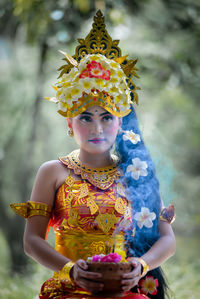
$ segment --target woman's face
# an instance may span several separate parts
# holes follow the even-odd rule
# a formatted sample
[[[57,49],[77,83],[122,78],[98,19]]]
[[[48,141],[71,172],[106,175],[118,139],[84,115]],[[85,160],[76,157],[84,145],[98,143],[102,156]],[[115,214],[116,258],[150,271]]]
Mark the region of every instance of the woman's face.
[[[108,111],[103,108],[99,106],[92,106],[86,110],[81,114],[73,118],[69,118],[67,119],[69,127],[72,127],[74,134],[74,136],[81,149],[92,154],[96,154],[103,153],[107,151],[111,148],[114,143],[120,126],[122,122],[122,119],[112,115]]]

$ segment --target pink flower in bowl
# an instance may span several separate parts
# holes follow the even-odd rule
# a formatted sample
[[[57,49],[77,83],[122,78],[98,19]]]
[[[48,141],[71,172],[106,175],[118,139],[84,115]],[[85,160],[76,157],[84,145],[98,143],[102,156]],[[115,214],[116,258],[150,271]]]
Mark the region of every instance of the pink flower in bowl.
[[[92,262],[107,262],[116,263],[120,262],[122,258],[120,254],[119,256],[117,253],[111,253],[107,255],[96,255],[92,257]]]
[[[121,261],[121,256],[116,253],[111,253],[105,256],[101,259],[101,262],[112,262],[116,263]]]
[[[94,255],[92,258],[92,262],[100,262],[101,260],[101,255]]]

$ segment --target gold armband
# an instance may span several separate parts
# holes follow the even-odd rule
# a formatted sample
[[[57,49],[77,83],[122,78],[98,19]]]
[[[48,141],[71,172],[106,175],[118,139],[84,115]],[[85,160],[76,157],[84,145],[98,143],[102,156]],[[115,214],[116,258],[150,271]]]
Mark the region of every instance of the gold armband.
[[[137,260],[141,263],[142,267],[142,270],[141,277],[144,277],[147,273],[149,270],[149,265],[141,258],[137,258]]]
[[[66,280],[72,285],[74,285],[74,283],[71,278],[70,276],[70,272],[75,263],[71,261],[67,262],[64,266],[59,272],[55,272],[54,274],[54,278],[58,278],[60,280]]]
[[[25,203],[16,203],[10,204],[11,209],[17,214],[22,217],[26,219],[33,216],[38,215],[49,217],[51,214],[52,207],[44,203],[35,202],[31,201],[29,201]]]
[[[174,205],[169,205],[166,209],[164,206],[161,210],[159,219],[162,221],[168,222],[169,224],[173,223],[176,217],[174,209]]]

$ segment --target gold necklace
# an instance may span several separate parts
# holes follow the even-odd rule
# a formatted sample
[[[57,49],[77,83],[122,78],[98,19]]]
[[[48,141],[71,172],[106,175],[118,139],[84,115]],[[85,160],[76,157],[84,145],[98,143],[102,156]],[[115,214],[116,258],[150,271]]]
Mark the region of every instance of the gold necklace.
[[[112,155],[113,164],[109,166],[101,168],[90,168],[82,163],[79,158],[79,156],[80,151],[76,150],[72,152],[67,156],[63,157],[59,157],[59,160],[65,165],[69,168],[73,170],[75,174],[80,175],[83,180],[87,179],[90,183],[99,188],[103,190],[105,190],[111,186],[115,180],[117,180],[121,175],[122,177],[122,172],[118,167],[119,159],[116,155]]]

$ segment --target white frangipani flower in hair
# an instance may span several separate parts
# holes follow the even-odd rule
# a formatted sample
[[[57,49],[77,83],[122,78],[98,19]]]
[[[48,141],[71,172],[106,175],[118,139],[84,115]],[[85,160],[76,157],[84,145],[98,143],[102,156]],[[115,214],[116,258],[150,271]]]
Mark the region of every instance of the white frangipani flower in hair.
[[[141,142],[140,136],[139,134],[135,134],[132,130],[130,131],[124,131],[123,138],[124,142],[125,141],[129,140],[130,141],[134,144],[137,144],[140,140]]]
[[[147,165],[146,161],[142,161],[138,158],[134,158],[133,160],[132,158],[132,164],[127,167],[126,172],[131,172],[131,177],[132,175],[133,179],[138,180],[140,176],[147,176],[148,174],[148,172],[146,168],[149,166]]]
[[[137,222],[138,227],[139,227],[141,230],[143,226],[148,227],[146,228],[151,228],[153,226],[153,222],[152,221],[156,219],[156,214],[154,212],[150,212],[149,208],[143,207],[141,208],[141,212],[137,212],[133,217]]]

